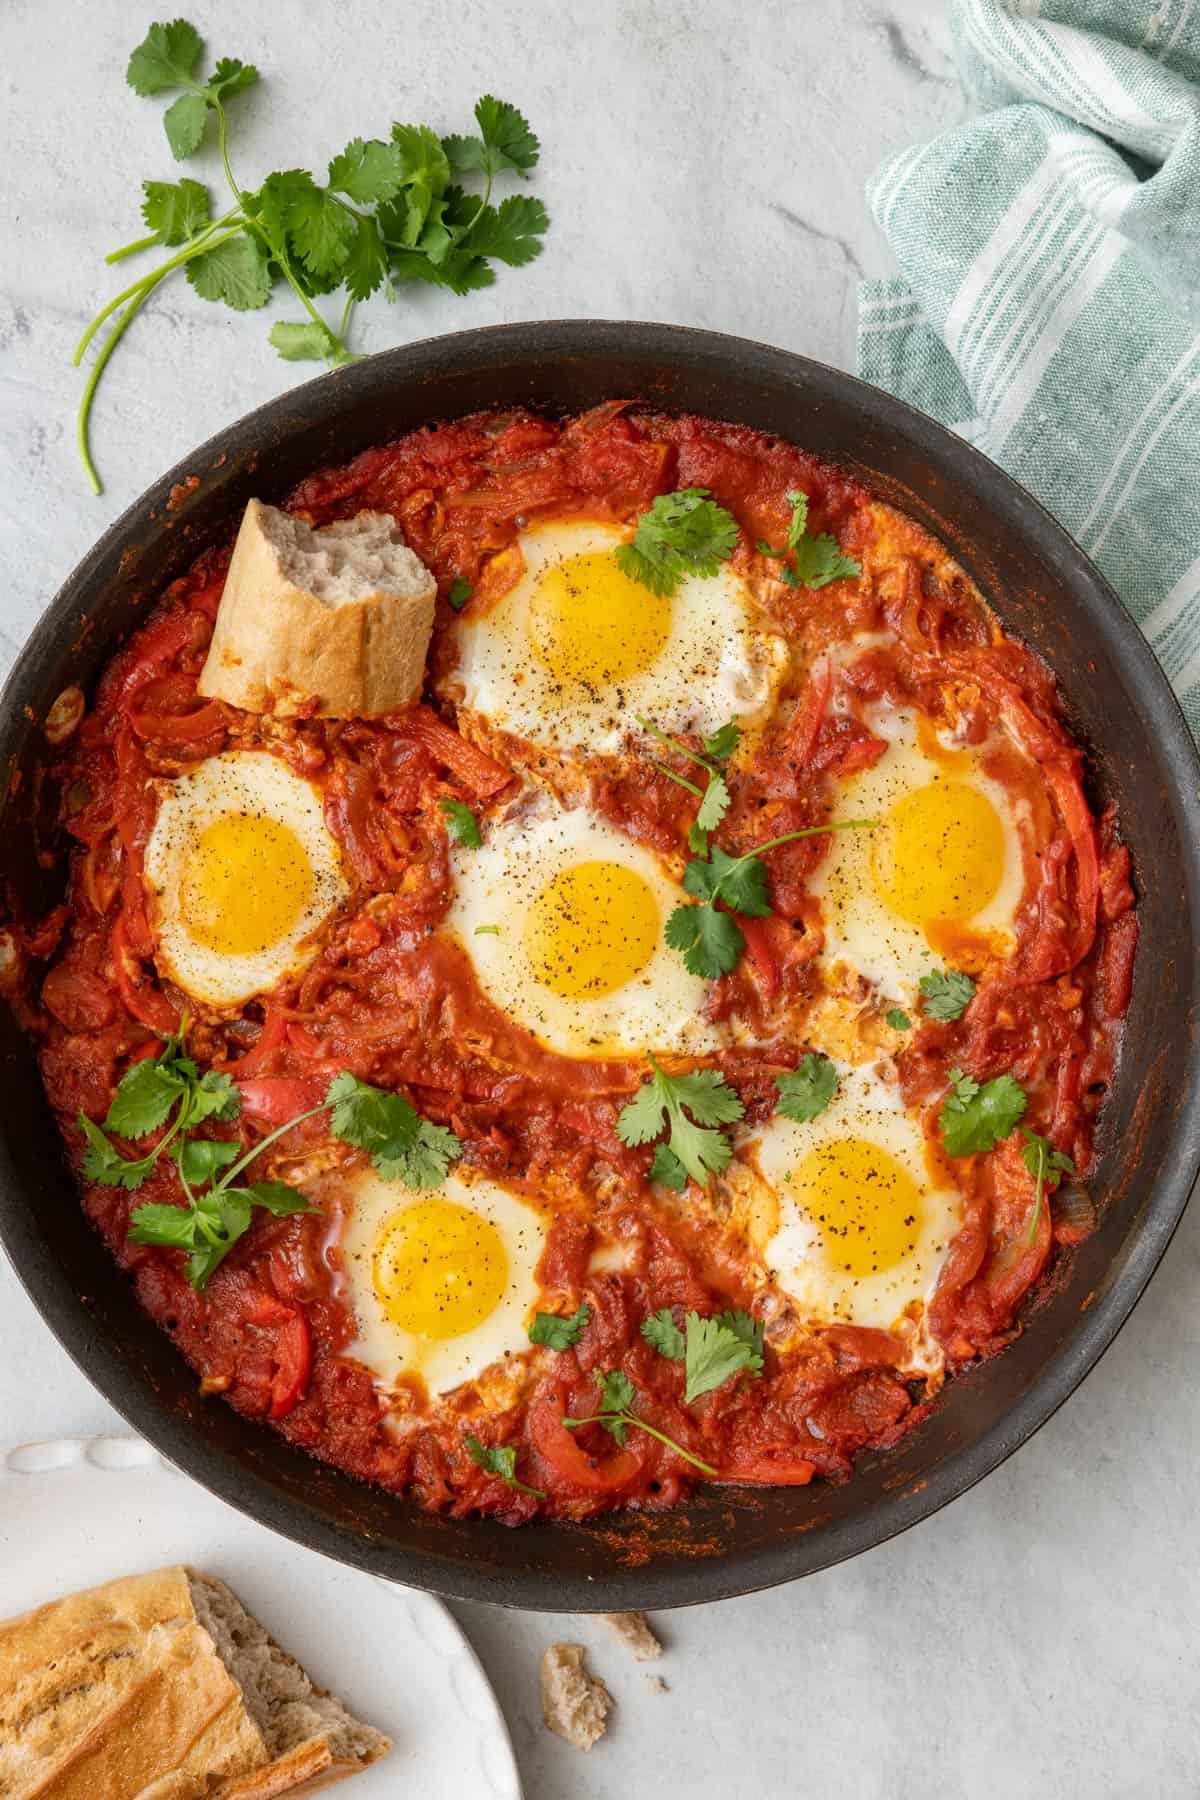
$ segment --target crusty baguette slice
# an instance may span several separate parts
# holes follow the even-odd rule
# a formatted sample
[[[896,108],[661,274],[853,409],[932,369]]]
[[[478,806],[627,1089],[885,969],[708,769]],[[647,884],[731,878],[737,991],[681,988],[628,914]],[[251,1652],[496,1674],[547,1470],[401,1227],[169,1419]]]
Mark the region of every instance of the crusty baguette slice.
[[[391,1748],[385,1736],[351,1718],[340,1702],[314,1685],[220,1581],[180,1566],[106,1583],[0,1624],[0,1795],[5,1800],[275,1800],[275,1796],[309,1794],[371,1763]]]
[[[419,697],[434,615],[437,582],[410,548],[391,515],[363,511],[353,518],[316,530],[301,519],[252,499],[247,505],[229,569],[207,658],[198,683],[199,692],[250,712],[356,718],[376,717],[406,706]]]
[[[544,1721],[549,1729],[577,1748],[588,1751],[606,1731],[608,1714],[613,1704],[611,1695],[604,1682],[590,1673],[586,1666],[583,1646],[556,1642],[543,1651],[540,1672],[541,1695]]]

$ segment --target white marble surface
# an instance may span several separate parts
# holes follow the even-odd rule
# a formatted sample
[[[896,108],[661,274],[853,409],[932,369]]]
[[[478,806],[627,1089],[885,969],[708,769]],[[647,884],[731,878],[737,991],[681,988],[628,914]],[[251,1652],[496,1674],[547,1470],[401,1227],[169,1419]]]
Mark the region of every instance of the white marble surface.
[[[511,1721],[530,1800],[683,1793],[903,1800],[937,1792],[974,1799],[1195,1796],[1200,1748],[1195,1631],[1200,1585],[1192,1528],[1200,1421],[1195,1371],[1200,1325],[1200,1215],[1192,1211],[1144,1303],[1098,1372],[1038,1438],[971,1495],[894,1544],[799,1586],[664,1619],[666,1693],[653,1692],[601,1623],[455,1608],[490,1670]],[[462,130],[476,94],[491,88],[523,105],[545,145],[536,185],[555,216],[544,257],[465,302],[431,292],[363,309],[360,348],[493,320],[590,314],[672,320],[741,332],[850,366],[855,276],[888,268],[860,198],[864,176],[883,154],[960,117],[938,0],[672,0],[428,0],[420,14],[377,0],[313,7],[282,0],[199,0],[189,9],[217,52],[259,61],[270,83],[238,103],[237,160],[245,181],[273,166],[320,162],[353,134],[382,132],[395,116]],[[9,658],[58,584],[110,518],[189,447],[296,378],[265,344],[268,317],[207,308],[182,286],[164,291],[122,345],[97,409],[95,443],[108,491],[96,501],[83,488],[71,445],[73,339],[114,283],[100,255],[135,234],[140,179],[172,176],[155,103],[138,101],[122,87],[123,62],[152,14],[129,0],[7,0],[0,12],[0,74],[8,153],[0,163],[6,250],[0,269],[0,652]],[[0,1267],[0,1441],[113,1429],[115,1417],[49,1337],[6,1267]],[[545,1734],[537,1714],[538,1650],[565,1630],[588,1644],[620,1703],[610,1736],[586,1759]]]

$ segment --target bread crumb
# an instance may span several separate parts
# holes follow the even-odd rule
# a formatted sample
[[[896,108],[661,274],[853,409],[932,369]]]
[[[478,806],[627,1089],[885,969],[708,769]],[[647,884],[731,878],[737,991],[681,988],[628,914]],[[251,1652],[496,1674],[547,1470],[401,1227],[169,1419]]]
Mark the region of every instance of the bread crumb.
[[[612,1705],[612,1698],[605,1684],[585,1668],[583,1647],[576,1644],[551,1644],[543,1653],[540,1672],[543,1715],[546,1727],[580,1750],[589,1750],[607,1729],[607,1717]]]
[[[665,1693],[670,1691],[669,1685],[662,1676],[655,1674],[647,1674],[643,1678],[647,1686],[652,1692]]]
[[[653,1661],[661,1656],[663,1647],[651,1628],[644,1613],[639,1611],[625,1611],[601,1615],[639,1662]]]

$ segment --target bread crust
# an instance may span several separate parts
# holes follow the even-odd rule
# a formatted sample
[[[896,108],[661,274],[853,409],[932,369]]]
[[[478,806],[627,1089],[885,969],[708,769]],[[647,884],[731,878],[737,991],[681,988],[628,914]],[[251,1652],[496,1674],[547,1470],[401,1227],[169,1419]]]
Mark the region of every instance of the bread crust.
[[[420,696],[434,615],[437,582],[409,549],[391,516],[367,511],[319,531],[252,498],[243,516],[198,691],[247,711],[282,716],[377,717],[407,706]],[[311,589],[329,586],[318,570],[334,557],[348,573],[332,586],[357,588],[354,598],[325,598]],[[362,544],[363,571],[356,580],[351,561]],[[307,568],[310,587],[298,583]]]
[[[220,1800],[275,1800],[279,1795],[309,1795],[364,1767],[380,1750],[349,1762],[335,1758],[328,1738],[317,1735],[274,1756],[213,1638],[197,1617],[188,1570],[178,1566],[109,1582],[0,1623],[0,1795],[5,1800]]]

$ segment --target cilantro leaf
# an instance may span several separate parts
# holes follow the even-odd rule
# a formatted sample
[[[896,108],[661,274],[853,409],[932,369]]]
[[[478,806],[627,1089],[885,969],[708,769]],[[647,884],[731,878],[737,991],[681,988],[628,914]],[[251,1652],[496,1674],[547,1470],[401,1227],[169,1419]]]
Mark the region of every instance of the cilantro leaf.
[[[761,553],[780,562],[778,578],[794,587],[803,586],[813,590],[822,588],[834,580],[861,574],[861,563],[843,555],[835,538],[827,533],[812,536],[807,530],[808,496],[800,490],[789,490],[785,497],[792,508],[784,549],[775,549],[761,540],[757,546]]]
[[[240,1111],[241,1099],[239,1091],[229,1076],[209,1069],[192,1088],[187,1101],[185,1127],[189,1128],[210,1118],[227,1120],[236,1117]]]
[[[309,321],[299,322],[278,321],[271,328],[268,339],[284,360],[327,360],[334,354],[336,347],[335,336],[326,326]]]
[[[733,858],[718,846],[713,846],[708,863],[688,862],[683,883],[685,891],[699,899],[723,902],[734,910],[751,917],[766,917],[771,911],[767,871],[761,856],[754,852]]]
[[[731,1331],[757,1355],[761,1361],[764,1355],[765,1335],[765,1324],[744,1311],[739,1309],[725,1311],[717,1316],[718,1323]]]
[[[672,1360],[681,1360],[685,1353],[685,1336],[675,1322],[673,1314],[669,1308],[662,1308],[642,1321],[640,1331],[644,1340],[661,1355]]]
[[[418,1189],[437,1186],[461,1151],[461,1141],[450,1131],[426,1121],[402,1095],[381,1090],[359,1080],[347,1071],[335,1077],[327,1093],[333,1134],[343,1141],[368,1153],[380,1175]]]
[[[286,226],[289,242],[309,271],[317,276],[332,275],[345,262],[356,234],[356,220],[333,194],[310,181],[297,183],[289,198],[286,215]]]
[[[617,1135],[629,1147],[649,1143],[667,1131],[667,1145],[687,1173],[701,1186],[706,1186],[709,1172],[720,1172],[729,1162],[733,1150],[727,1137],[716,1127],[743,1117],[742,1102],[718,1070],[705,1069],[678,1076],[667,1076],[650,1054],[651,1075],[617,1117]],[[655,1162],[662,1180],[662,1167],[656,1155]],[[674,1173],[674,1164],[668,1164],[668,1173]],[[689,1119],[684,1112],[685,1106],[693,1116]]]
[[[448,836],[458,845],[468,848],[480,848],[483,840],[475,814],[465,803],[449,797],[439,799],[439,807],[446,819]]]
[[[498,208],[484,207],[462,241],[462,249],[481,256],[495,257],[513,267],[525,266],[542,252],[541,238],[549,227],[549,217],[543,203],[532,196],[519,195],[505,199]]]
[[[813,590],[819,590],[835,580],[860,576],[861,563],[843,555],[835,538],[828,533],[814,537],[804,537],[797,545],[793,552],[794,585],[801,585]]]
[[[407,202],[407,211],[402,240],[407,247],[415,246],[435,201],[441,196],[449,182],[451,170],[448,159],[436,134],[428,126],[412,126],[396,123],[392,127],[392,142],[399,151]]]
[[[524,175],[537,164],[540,145],[522,114],[513,106],[489,94],[482,97],[476,104],[475,115],[487,155],[484,166],[489,174],[510,168]]]
[[[209,102],[205,94],[185,94],[176,99],[164,114],[163,123],[170,148],[175,160],[184,160],[196,151],[203,137],[208,115]]]
[[[241,1145],[236,1142],[188,1138],[176,1143],[172,1151],[185,1183],[192,1188],[205,1185],[214,1180],[221,1169],[236,1161],[241,1154]]]
[[[180,19],[170,23],[156,23],[151,25],[144,40],[131,54],[126,73],[126,81],[139,95],[146,97],[189,83],[203,50],[203,43],[195,28],[185,20]]]
[[[688,1176],[687,1171],[676,1152],[665,1143],[659,1143],[656,1148],[648,1174],[649,1180],[665,1186],[674,1191],[681,1192],[686,1188]]]
[[[686,1324],[685,1403],[690,1404],[697,1398],[721,1386],[733,1376],[743,1371],[760,1374],[763,1364],[763,1355],[756,1341],[749,1341],[744,1331],[727,1323],[721,1318],[702,1318],[693,1311],[688,1314]]]
[[[1032,1240],[1036,1234],[1045,1194],[1055,1192],[1065,1175],[1075,1175],[1075,1166],[1072,1158],[1054,1147],[1048,1138],[1023,1127],[1022,1134],[1025,1140],[1021,1150],[1022,1160],[1035,1181],[1035,1196],[1026,1235]]]
[[[582,1304],[573,1315],[566,1317],[560,1315],[537,1312],[527,1334],[532,1343],[544,1345],[556,1351],[562,1351],[575,1345],[590,1317],[590,1310],[586,1304]]]
[[[261,1207],[277,1218],[303,1212],[313,1212],[317,1210],[300,1191],[285,1183],[273,1181],[264,1181],[251,1184],[244,1187],[233,1187],[224,1191],[228,1194],[240,1196],[253,1205]]]
[[[471,584],[462,575],[458,575],[453,578],[447,598],[452,609],[460,612],[473,595],[474,590]]]
[[[343,193],[358,204],[370,204],[392,199],[404,184],[404,160],[398,145],[380,140],[366,140],[357,136],[329,163],[328,184],[331,189]]]
[[[181,245],[210,222],[210,202],[207,189],[200,183],[189,178],[183,178],[177,183],[143,181],[142,216],[149,229],[159,235],[163,244],[170,247]]]
[[[731,800],[729,789],[723,776],[714,773],[708,782],[696,816],[695,825],[701,831],[710,832],[718,826],[728,810]]]
[[[664,936],[668,946],[681,952],[688,972],[704,979],[713,980],[735,968],[745,946],[744,935],[731,917],[709,905],[680,904],[667,918]]]
[[[912,1021],[904,1011],[898,1008],[892,1008],[885,1015],[885,1022],[893,1029],[902,1031],[910,1029]]]
[[[124,1158],[110,1142],[104,1131],[81,1112],[77,1116],[77,1122],[85,1137],[87,1145],[81,1165],[81,1174],[85,1180],[108,1186],[120,1186],[132,1191],[141,1186],[157,1158],[157,1151],[142,1158],[131,1160]]]
[[[686,574],[712,577],[733,552],[738,540],[738,524],[731,514],[709,498],[709,489],[697,487],[657,496],[649,509],[639,517],[632,543],[618,545],[614,553],[621,569],[628,577],[662,596],[672,595]]]
[[[259,72],[255,65],[245,63],[236,58],[222,58],[217,63],[207,85],[207,91],[215,100],[223,102],[235,94],[255,84],[259,78]]]
[[[624,1447],[628,1420],[621,1415],[627,1414],[636,1395],[636,1390],[630,1378],[621,1370],[603,1372],[596,1370],[596,1377],[600,1385],[603,1412],[611,1417],[600,1416],[599,1421],[619,1446]]]
[[[947,971],[934,971],[920,979],[918,986],[926,1014],[934,1019],[947,1021],[959,1018],[975,994],[976,986],[973,980],[964,973],[952,969]]]
[[[187,276],[190,284],[201,298],[212,301],[223,301],[235,311],[255,310],[266,304],[270,296],[271,280],[266,259],[258,245],[250,238],[243,235],[227,239],[190,260],[187,265]]]
[[[486,1447],[475,1434],[467,1434],[464,1441],[472,1461],[486,1472],[497,1476],[511,1488],[540,1499],[548,1498],[545,1491],[527,1485],[517,1479],[515,1473],[517,1454],[516,1448],[512,1446],[496,1446]]]
[[[1013,1077],[1004,1074],[981,1085],[959,1069],[951,1069],[949,1077],[951,1089],[940,1110],[939,1120],[946,1152],[953,1157],[990,1151],[997,1142],[1009,1135],[1020,1121],[1026,1108],[1026,1094]]]
[[[703,750],[706,757],[718,762],[727,760],[737,748],[742,734],[741,728],[736,721],[730,721],[703,740]]]
[[[824,1112],[837,1091],[839,1079],[835,1064],[826,1055],[807,1053],[796,1069],[775,1079],[780,1098],[775,1109],[780,1115],[801,1123],[809,1122]]]
[[[187,1078],[176,1071],[168,1057],[144,1058],[130,1066],[122,1076],[104,1121],[106,1129],[126,1138],[140,1138],[162,1126],[188,1086]]]

